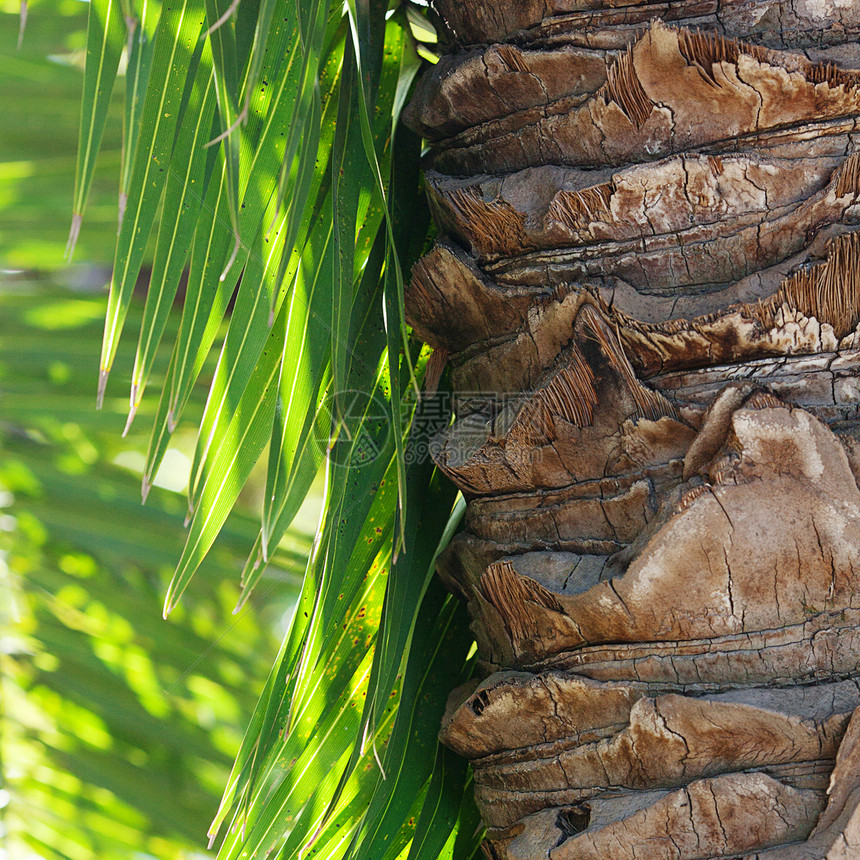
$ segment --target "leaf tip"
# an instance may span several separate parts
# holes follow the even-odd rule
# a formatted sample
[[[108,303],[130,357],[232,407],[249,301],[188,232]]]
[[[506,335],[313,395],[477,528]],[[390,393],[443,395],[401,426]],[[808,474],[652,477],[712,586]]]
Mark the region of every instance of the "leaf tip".
[[[27,0],[21,0],[19,20],[19,29],[17,43],[17,50],[22,49],[24,35],[26,27],[28,10]]]
[[[103,406],[105,392],[109,374],[109,371],[105,369],[100,369],[98,383],[96,409],[101,410]]]
[[[176,427],[176,418],[172,407],[168,412],[166,418],[166,422],[167,428],[170,433],[173,433]]]
[[[126,193],[121,191],[119,194],[118,207],[118,221],[117,232],[119,234],[123,221],[127,203],[128,197]]]
[[[73,215],[70,231],[65,250],[64,255],[66,262],[71,261],[78,239],[82,223],[83,215],[75,212]]]
[[[383,781],[387,780],[387,776],[382,764],[380,757],[376,748],[375,741],[372,746],[373,755],[380,772]]]
[[[142,504],[145,504],[146,501],[152,486],[152,484],[147,475],[144,475],[141,486]]]
[[[208,37],[227,22],[234,14],[239,4],[239,0],[234,0],[222,16],[215,21],[206,32],[205,37]]]
[[[244,123],[247,116],[245,109],[227,129],[204,145],[204,149],[208,148],[215,145],[228,138],[234,130]]]
[[[236,604],[232,611],[231,615],[237,615],[244,607],[250,594],[250,590],[244,587],[242,591]]]
[[[127,435],[130,429],[137,411],[137,407],[132,400],[132,403],[128,415],[126,424],[122,433],[122,437],[125,438]]]
[[[241,244],[240,236],[236,232],[234,245],[230,256],[224,269],[221,274],[219,279],[221,282],[225,281],[227,276],[235,261]]]

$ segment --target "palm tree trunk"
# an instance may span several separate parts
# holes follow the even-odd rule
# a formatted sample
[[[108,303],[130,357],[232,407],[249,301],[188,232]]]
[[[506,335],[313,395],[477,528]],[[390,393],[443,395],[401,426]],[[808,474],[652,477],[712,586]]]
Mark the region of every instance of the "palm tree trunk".
[[[477,800],[487,827],[486,854],[498,860],[639,860],[860,858],[860,382],[860,45],[860,0],[507,0],[435,0],[449,52],[421,82],[408,121],[434,144],[425,181],[441,239],[414,271],[406,302],[415,331],[449,359],[457,419],[435,442],[436,462],[469,498],[465,529],[442,557],[438,573],[469,604],[485,677],[451,696],[442,740],[473,762]]]

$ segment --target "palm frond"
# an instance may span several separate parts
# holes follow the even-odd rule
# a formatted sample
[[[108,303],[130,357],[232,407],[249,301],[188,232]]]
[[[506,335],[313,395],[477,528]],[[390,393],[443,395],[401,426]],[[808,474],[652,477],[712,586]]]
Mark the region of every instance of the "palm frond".
[[[95,167],[95,162],[101,143],[110,104],[108,98],[98,98],[100,92],[111,92],[116,75],[124,42],[124,30],[119,0],[93,0],[90,4],[87,44],[88,54],[85,67],[84,90],[81,100],[81,117],[72,222],[67,252],[70,257],[76,243],[87,201]]]
[[[436,555],[463,512],[422,448],[424,399],[418,393],[428,353],[412,342],[403,317],[403,275],[427,238],[429,219],[418,172],[420,140],[398,128],[399,114],[420,63],[413,35],[417,7],[382,2],[330,4],[324,0],[268,0],[259,4],[185,0],[160,12],[112,281],[99,381],[103,392],[159,203],[164,209],[131,393],[132,410],[146,411],[142,397],[151,361],[185,258],[189,263],[182,316],[163,383],[143,479],[145,497],[181,420],[195,419],[185,408],[217,342],[221,342],[197,436],[188,495],[189,533],[164,604],[171,612],[205,560],[264,449],[269,452],[259,534],[242,574],[243,601],[258,582],[322,464],[326,485],[323,513],[292,623],[245,737],[210,834],[226,831],[219,856],[392,857],[411,850],[418,820],[424,822],[414,856],[450,841],[458,857],[472,856],[478,834],[464,835],[470,807],[435,739],[446,690],[468,677],[471,639],[461,612],[431,579]]]

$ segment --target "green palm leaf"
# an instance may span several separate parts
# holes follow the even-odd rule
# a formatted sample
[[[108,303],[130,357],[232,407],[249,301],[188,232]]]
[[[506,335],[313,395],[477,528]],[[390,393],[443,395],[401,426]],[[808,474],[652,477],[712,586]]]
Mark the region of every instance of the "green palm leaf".
[[[239,227],[239,157],[241,130],[239,126],[242,120],[237,109],[239,83],[238,76],[238,64],[234,4],[225,0],[205,0],[206,16],[209,28],[207,32],[211,46],[214,64],[215,88],[220,118],[221,134],[211,142],[223,141],[223,149],[228,206],[235,242],[227,267],[231,266],[238,252],[240,240]],[[221,275],[220,279],[225,280],[226,270]]]
[[[270,435],[276,399],[286,330],[286,313],[280,313],[270,331],[257,372],[232,412],[228,426],[219,438],[219,446],[212,459],[212,467],[201,492],[201,499],[192,519],[186,544],[165,599],[164,616],[168,615],[185,589],[192,575],[215,540]]]
[[[123,220],[134,163],[134,158],[144,102],[153,57],[155,29],[160,9],[154,0],[142,0],[139,14],[132,0],[123,0],[123,11],[127,33],[126,55],[127,59],[125,105],[123,120],[123,144],[119,199],[119,223]]]
[[[474,854],[477,826],[463,797],[464,773],[437,751],[436,730],[451,677],[467,677],[470,639],[462,614],[431,580],[435,558],[463,511],[419,445],[428,430],[419,384],[430,354],[412,342],[403,315],[403,273],[422,248],[430,224],[417,170],[421,141],[396,126],[420,61],[413,42],[416,8],[381,2],[330,4],[324,0],[265,0],[258,4],[205,0],[205,37],[199,5],[161,10],[109,304],[103,365],[108,370],[160,200],[163,212],[132,382],[132,408],[155,415],[144,475],[144,497],[152,485],[181,417],[197,421],[197,439],[189,483],[187,539],[165,600],[165,611],[174,610],[222,531],[232,508],[266,450],[268,458],[260,524],[242,575],[241,606],[263,575],[322,465],[326,496],[312,555],[287,635],[243,740],[209,835],[225,834],[219,857],[392,857],[444,849],[452,858]],[[182,314],[155,410],[141,400],[185,263],[188,267]],[[179,126],[149,109],[156,82],[187,119]],[[190,49],[181,88],[163,45]],[[208,395],[201,417],[189,411],[196,382],[206,379]],[[145,168],[156,156],[169,175],[147,187]],[[186,9],[192,25],[179,36],[179,8]]]
[[[66,253],[70,258],[77,241],[92,181],[96,161],[104,131],[112,89],[116,77],[125,34],[119,0],[94,0],[90,3],[87,42],[87,56],[84,80],[84,89],[81,101],[81,120],[75,183],[72,225]]]
[[[170,157],[186,86],[186,81],[203,24],[203,13],[200,3],[188,1],[162,8],[156,33],[152,63],[155,69],[166,72],[165,78],[158,74],[149,81],[141,117],[127,202],[116,249],[100,364],[99,399],[101,403],[136,279],[143,261],[145,249],[170,168]],[[198,65],[198,75],[207,74],[206,63]]]
[[[180,127],[176,143],[177,151],[190,154],[184,165],[171,170],[167,179],[162,215],[154,256],[144,317],[142,321],[131,386],[129,425],[141,402],[157,348],[160,342],[188,255],[188,249],[195,230],[207,185],[215,164],[216,151],[206,151],[203,144],[212,135],[215,104],[213,77],[204,73],[194,79],[186,111],[188,119]],[[199,63],[205,68],[209,53],[205,51]]]

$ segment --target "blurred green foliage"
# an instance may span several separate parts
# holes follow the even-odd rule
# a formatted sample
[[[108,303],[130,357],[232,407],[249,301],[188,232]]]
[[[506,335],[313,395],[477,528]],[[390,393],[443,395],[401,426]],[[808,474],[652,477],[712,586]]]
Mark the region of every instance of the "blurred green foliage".
[[[183,542],[184,498],[157,485],[146,508],[141,507],[137,463],[143,464],[145,433],[121,439],[125,400],[108,401],[101,413],[93,412],[92,367],[98,355],[103,299],[9,280],[0,283],[0,807],[0,857],[95,858],[204,856],[205,836],[255,701],[277,650],[282,615],[291,610],[310,541],[299,534],[288,536],[257,597],[235,616],[238,573],[258,530],[253,517],[233,516],[184,602],[167,622],[161,619],[161,602]],[[181,484],[184,454],[177,448],[159,482]]]

